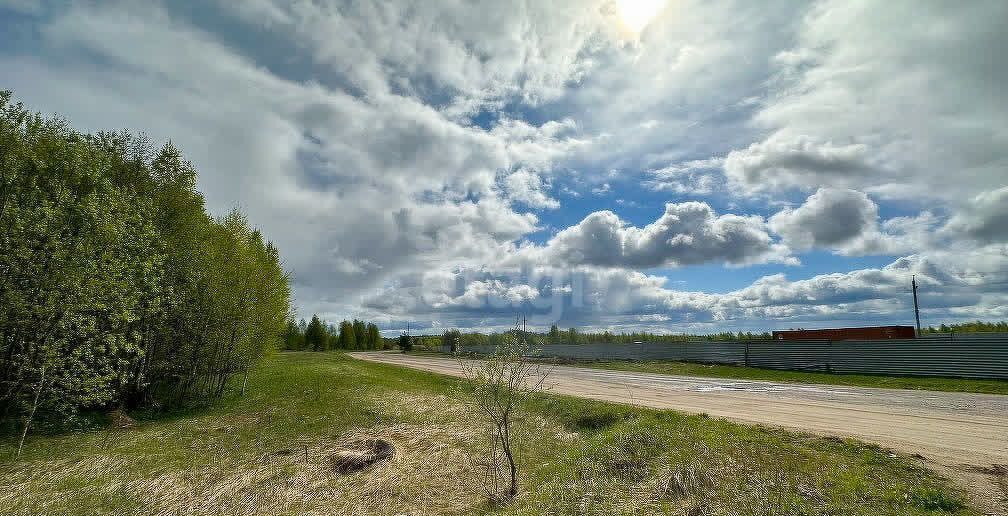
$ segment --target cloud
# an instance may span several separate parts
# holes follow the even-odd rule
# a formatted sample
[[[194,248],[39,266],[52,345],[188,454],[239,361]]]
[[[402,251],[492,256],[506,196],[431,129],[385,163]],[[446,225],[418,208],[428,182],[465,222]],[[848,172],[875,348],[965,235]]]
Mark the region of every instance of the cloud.
[[[504,182],[508,196],[511,200],[523,203],[528,206],[534,208],[556,209],[560,207],[560,203],[546,193],[550,185],[544,182],[539,175],[526,169],[522,169],[506,176]]]
[[[951,218],[943,229],[944,235],[951,238],[960,237],[971,238],[983,243],[1002,243],[1008,241],[1008,186],[997,189],[980,193],[960,212]]]
[[[592,195],[601,196],[607,194],[611,192],[611,188],[610,184],[606,182],[597,187],[592,188],[591,191]]]
[[[999,21],[1008,16],[1008,3],[982,2],[965,7],[829,0],[816,3],[801,19],[793,47],[779,53],[772,61],[778,73],[768,82],[769,92],[753,119],[754,126],[765,131],[764,137],[726,157],[725,172],[737,185],[751,190],[812,189],[822,185],[856,189],[888,198],[913,201],[940,200],[956,206],[963,199],[1004,184],[1008,167],[1008,109],[1001,86],[1008,78],[1008,68],[994,58],[989,49],[1008,46],[1008,38]]]
[[[712,263],[744,264],[786,259],[787,249],[773,241],[762,218],[758,216],[717,215],[709,205],[699,202],[667,203],[664,213],[654,222],[642,228],[630,226],[612,211],[601,211],[590,214],[577,224],[561,231],[546,243],[544,248],[531,251],[539,254],[539,263],[634,268],[644,268]]]
[[[724,170],[729,180],[742,184],[754,190],[759,190],[797,184],[802,185],[812,183],[826,175],[836,176],[842,182],[853,176],[863,177],[869,175],[875,168],[869,161],[868,147],[864,144],[837,145],[831,142],[818,142],[804,136],[789,140],[778,135],[766,141],[754,143],[744,150],[730,152],[724,161]]]
[[[816,248],[838,248],[848,245],[870,233],[878,233],[878,207],[865,193],[844,189],[821,188],[796,209],[786,209],[769,218],[769,227],[783,238],[792,249],[801,250]]]
[[[661,168],[649,171],[650,179],[643,182],[643,186],[653,191],[697,195],[708,195],[722,188],[723,181],[717,172],[722,166],[724,160],[720,158],[712,158],[703,160],[692,160],[682,163],[678,163]]]
[[[993,246],[962,253],[939,251],[899,258],[883,267],[824,274],[793,280],[781,273],[764,276],[742,288],[722,293],[677,290],[669,287],[667,278],[626,269],[583,266],[564,268],[541,266],[521,272],[490,268],[452,273],[430,272],[376,294],[370,307],[377,310],[373,315],[395,319],[402,306],[413,316],[436,318],[453,326],[467,328],[524,313],[536,327],[553,325],[638,330],[646,328],[661,331],[670,327],[700,331],[722,330],[727,327],[759,330],[813,324],[908,324],[913,318],[910,278],[915,275],[920,286],[921,306],[925,324],[984,316],[1004,317],[1008,312],[1008,296],[1003,287],[1008,281],[1008,256],[1006,246]]]

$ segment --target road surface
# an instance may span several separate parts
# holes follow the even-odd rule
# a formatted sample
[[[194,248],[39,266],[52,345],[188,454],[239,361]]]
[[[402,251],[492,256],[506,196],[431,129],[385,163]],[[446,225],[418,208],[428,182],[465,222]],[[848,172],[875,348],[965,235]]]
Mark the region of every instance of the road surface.
[[[998,395],[870,388],[676,376],[564,366],[557,366],[550,371],[545,387],[552,393],[723,417],[738,421],[854,438],[875,443],[903,453],[921,455],[943,473],[953,477],[970,489],[974,497],[992,514],[1005,514],[1007,477],[990,474],[993,465],[1008,465],[1008,396]],[[398,365],[460,377],[463,369],[457,359],[408,355],[386,352],[350,353],[360,359]]]

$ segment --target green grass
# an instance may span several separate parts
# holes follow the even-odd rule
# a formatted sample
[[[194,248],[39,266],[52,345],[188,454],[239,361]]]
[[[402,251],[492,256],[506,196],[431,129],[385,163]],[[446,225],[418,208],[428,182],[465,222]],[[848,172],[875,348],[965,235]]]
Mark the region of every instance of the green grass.
[[[551,395],[537,397],[527,404],[516,430],[522,487],[517,502],[507,507],[491,507],[480,493],[481,478],[473,461],[481,459],[486,435],[454,378],[357,360],[335,353],[283,353],[269,359],[250,376],[247,396],[233,394],[212,408],[138,420],[138,426],[122,430],[103,429],[30,438],[22,458],[13,461],[14,439],[0,440],[0,514],[90,515],[95,514],[475,514],[721,514],[970,515],[962,494],[915,460],[855,441],[817,437],[697,416]],[[396,446],[396,458],[353,475],[337,476],[327,460],[339,444],[366,436],[386,438]]]
[[[990,380],[932,377],[902,377],[874,375],[835,374],[827,373],[788,371],[729,365],[717,365],[663,361],[575,361],[564,364],[604,369],[655,373],[675,375],[773,381],[782,382],[922,390],[1000,394],[1008,394],[1008,380]]]

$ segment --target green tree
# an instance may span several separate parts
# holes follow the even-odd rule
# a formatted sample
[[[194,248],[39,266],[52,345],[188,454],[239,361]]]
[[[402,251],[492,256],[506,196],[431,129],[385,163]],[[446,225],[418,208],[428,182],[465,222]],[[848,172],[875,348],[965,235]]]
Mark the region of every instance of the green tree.
[[[367,326],[367,349],[380,350],[383,348],[383,340],[380,334],[379,328],[374,323],[369,323]]]
[[[328,336],[324,325],[317,315],[314,315],[309,323],[305,332],[305,344],[306,348],[315,351],[323,351],[327,349]]]
[[[445,331],[442,337],[442,346],[448,347],[453,354],[458,352],[461,341],[462,335],[460,331],[456,329],[451,329],[446,331]]]
[[[554,325],[551,325],[547,338],[547,342],[550,344],[559,344],[561,341],[561,336],[560,331],[555,323]]]
[[[339,329],[339,335],[338,340],[340,349],[349,350],[353,350],[357,349],[356,332],[355,334],[353,323],[345,320],[341,322]]]

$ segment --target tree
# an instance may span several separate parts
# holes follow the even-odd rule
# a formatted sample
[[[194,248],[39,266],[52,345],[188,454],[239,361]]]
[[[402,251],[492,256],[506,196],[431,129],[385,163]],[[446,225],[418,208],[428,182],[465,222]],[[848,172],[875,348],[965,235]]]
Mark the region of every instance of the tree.
[[[367,349],[375,350],[379,350],[383,348],[383,343],[379,329],[374,323],[368,323],[367,328]]]
[[[339,335],[338,340],[340,349],[349,350],[353,350],[357,349],[356,335],[353,324],[353,323],[345,320],[341,322],[339,329]]]
[[[444,332],[442,339],[442,346],[450,348],[450,352],[454,354],[458,353],[462,335],[460,331],[456,329],[452,329]]]
[[[558,325],[553,324],[550,328],[548,335],[548,344],[559,344],[561,341],[560,331],[557,326]]]
[[[512,432],[518,413],[533,393],[540,391],[549,371],[543,372],[540,365],[524,358],[529,354],[530,346],[523,333],[517,330],[504,334],[502,344],[495,349],[494,353],[483,360],[468,362],[460,360],[469,396],[465,399],[472,402],[490,426],[494,444],[487,460],[481,464],[489,481],[484,487],[488,496],[495,502],[504,502],[514,499],[518,490],[518,467]],[[501,466],[506,466],[506,491],[501,490]]]
[[[315,351],[323,351],[327,349],[328,342],[328,335],[324,325],[317,315],[313,315],[305,333],[305,344],[306,348]]]
[[[291,317],[288,322],[284,332],[283,341],[285,350],[303,350],[305,346],[305,336],[296,322]]]
[[[412,337],[406,333],[402,333],[398,339],[398,345],[401,351],[405,353],[406,352],[412,351]]]
[[[367,329],[365,323],[359,320],[355,319],[352,321],[352,325],[354,336],[354,340],[356,345],[355,349],[370,349],[367,343],[368,336],[367,335]]]

